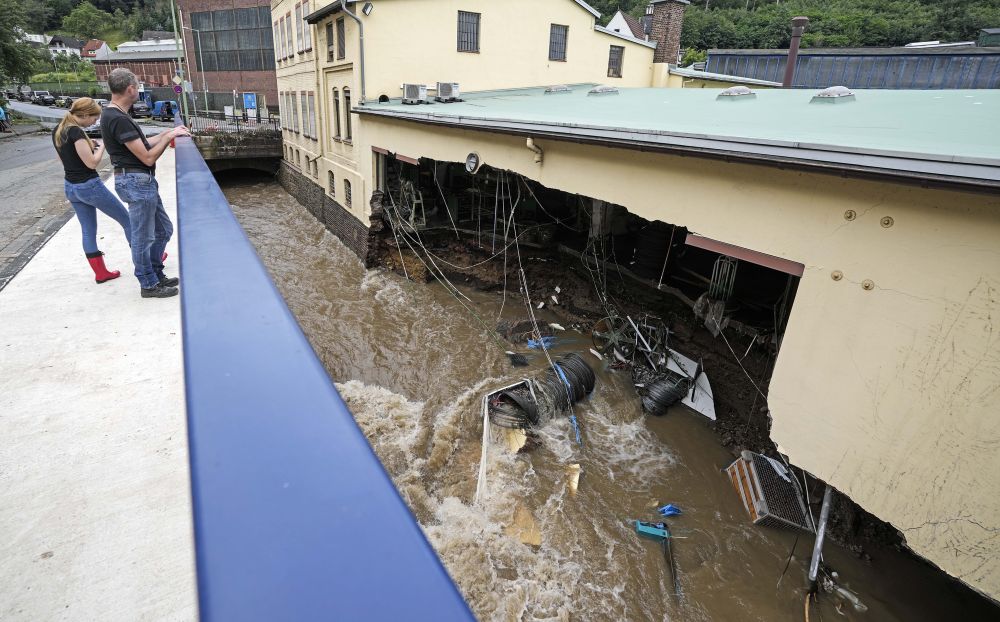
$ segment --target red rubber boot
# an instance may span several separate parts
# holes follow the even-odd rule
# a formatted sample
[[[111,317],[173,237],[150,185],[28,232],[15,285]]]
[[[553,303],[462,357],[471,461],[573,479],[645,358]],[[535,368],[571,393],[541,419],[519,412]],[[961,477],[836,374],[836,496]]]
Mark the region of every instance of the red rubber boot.
[[[120,271],[109,271],[105,266],[103,256],[103,252],[98,251],[94,253],[87,253],[87,258],[95,274],[95,279],[98,284],[120,277]]]

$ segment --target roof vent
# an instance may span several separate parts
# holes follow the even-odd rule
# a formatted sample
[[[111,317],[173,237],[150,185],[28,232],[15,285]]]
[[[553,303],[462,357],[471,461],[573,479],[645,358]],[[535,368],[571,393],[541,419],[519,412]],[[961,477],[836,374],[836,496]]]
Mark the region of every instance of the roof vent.
[[[558,94],[571,93],[572,91],[569,86],[563,84],[558,85],[553,85],[548,87],[544,90],[545,95]]]
[[[601,85],[592,89],[588,92],[588,96],[592,96],[615,95],[619,94],[619,90],[615,87],[606,85]]]
[[[719,101],[741,101],[752,100],[756,98],[756,94],[748,87],[740,85],[727,88],[720,92],[716,99]]]
[[[833,86],[822,90],[813,97],[811,103],[836,103],[854,101],[856,97],[851,90],[844,86]]]

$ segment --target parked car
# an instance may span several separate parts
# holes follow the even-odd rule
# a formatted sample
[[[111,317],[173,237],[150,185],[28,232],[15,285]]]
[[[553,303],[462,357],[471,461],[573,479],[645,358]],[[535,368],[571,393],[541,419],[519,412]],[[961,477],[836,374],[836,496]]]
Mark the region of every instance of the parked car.
[[[72,100],[69,96],[64,95],[60,95],[55,97],[54,105],[57,107],[63,107],[67,108],[71,106]]]
[[[149,106],[145,103],[137,100],[132,106],[129,111],[130,114],[133,118],[148,117],[152,116]]]
[[[94,124],[84,129],[87,136],[101,138],[101,128],[100,117],[98,117]]]
[[[95,98],[94,100],[102,109],[106,107],[109,103],[109,100],[101,98]]]
[[[172,121],[175,113],[179,111],[177,102],[172,100],[161,100],[154,103],[152,115],[155,118],[166,121]]]
[[[51,95],[48,91],[32,91],[30,102],[37,105],[51,106],[55,104],[55,97]]]

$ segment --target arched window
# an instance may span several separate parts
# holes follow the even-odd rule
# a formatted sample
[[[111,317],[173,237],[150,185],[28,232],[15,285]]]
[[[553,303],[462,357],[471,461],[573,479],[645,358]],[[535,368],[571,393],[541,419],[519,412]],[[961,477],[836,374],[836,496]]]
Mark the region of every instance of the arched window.
[[[336,198],[336,182],[334,173],[332,171],[328,171],[328,188],[330,196]]]
[[[334,127],[333,135],[334,139],[341,139],[340,97],[338,89],[334,88],[332,91],[333,111]]]
[[[344,179],[344,203],[345,207],[350,208],[352,204],[352,194],[351,181]]]
[[[345,140],[350,141],[352,140],[352,131],[351,108],[351,93],[349,88],[344,88],[343,95],[344,93],[345,123]]]

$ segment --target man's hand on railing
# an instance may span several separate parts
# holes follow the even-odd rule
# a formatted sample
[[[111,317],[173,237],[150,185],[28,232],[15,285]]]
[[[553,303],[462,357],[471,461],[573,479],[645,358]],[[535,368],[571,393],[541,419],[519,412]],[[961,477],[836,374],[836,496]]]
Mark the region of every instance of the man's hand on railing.
[[[172,133],[171,139],[179,136],[190,136],[190,131],[187,127],[183,125],[179,125],[170,130],[171,135]]]

